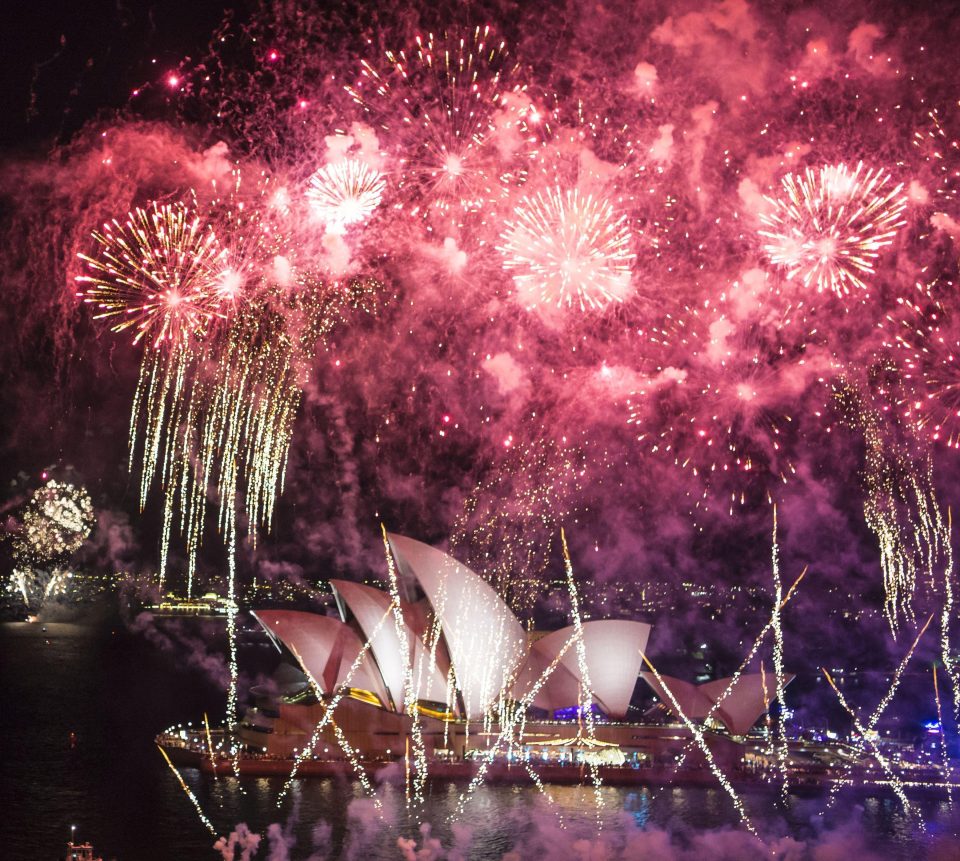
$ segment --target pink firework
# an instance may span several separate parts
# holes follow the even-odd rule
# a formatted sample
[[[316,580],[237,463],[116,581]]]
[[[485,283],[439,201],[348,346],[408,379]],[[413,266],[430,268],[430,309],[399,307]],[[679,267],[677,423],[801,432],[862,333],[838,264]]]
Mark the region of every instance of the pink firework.
[[[195,195],[197,208],[223,248],[220,271],[212,287],[225,315],[236,309],[238,303],[252,300],[271,278],[278,255],[288,259],[293,252],[285,217],[289,214],[289,201],[284,189],[265,172],[261,172],[252,179],[245,178],[236,168],[225,183],[214,181],[209,188],[210,197],[199,193]]]
[[[636,427],[638,443],[649,453],[663,457],[700,478],[705,498],[712,490],[729,494],[731,502],[742,503],[750,485],[766,489],[771,481],[786,482],[794,471],[790,449],[795,424],[787,405],[795,402],[798,390],[807,386],[803,355],[769,337],[775,325],[764,327],[748,321],[732,322],[719,307],[685,308],[684,313],[668,317],[658,330],[665,360],[674,362],[649,375],[645,386],[633,392],[628,401],[629,423]]]
[[[771,210],[761,215],[763,248],[771,263],[786,270],[787,279],[797,279],[806,287],[844,297],[854,290],[866,290],[864,278],[872,274],[881,249],[891,244],[899,228],[905,224],[903,216],[907,201],[902,184],[895,184],[883,169],[866,169],[861,161],[852,171],[844,164],[824,166],[816,170],[809,168],[802,174],[789,174],[781,180],[781,195],[775,199],[767,197]]]
[[[202,223],[198,214],[181,203],[153,205],[135,209],[123,225],[114,220],[92,235],[101,248],[97,257],[80,256],[88,266],[89,274],[78,276],[77,281],[85,286],[76,294],[95,307],[94,318],[110,320],[114,331],[134,331],[134,344],[144,339],[154,348],[166,344],[181,346],[204,331],[217,314],[219,299],[217,286],[224,272],[225,255],[213,231]]]
[[[411,51],[386,52],[386,64],[382,69],[364,60],[357,82],[346,90],[396,145],[399,159],[398,185],[404,192],[405,208],[416,214],[458,215],[483,209],[488,203],[502,200],[513,177],[510,166],[504,164],[504,154],[513,148],[523,148],[528,124],[539,122],[540,116],[523,95],[523,87],[510,82],[515,69],[503,42],[495,39],[488,26],[468,32],[418,36]]]
[[[885,344],[891,350],[899,368],[902,382],[895,399],[905,422],[933,441],[945,443],[948,447],[960,448],[960,321],[951,310],[956,301],[954,296],[947,302],[934,299],[921,292],[916,302],[900,297],[898,313],[888,316],[886,322],[891,334]]]
[[[512,275],[521,303],[528,307],[540,305],[585,310],[601,310],[613,302],[622,302],[631,291],[631,272],[635,256],[631,248],[632,239],[624,216],[616,213],[612,205],[603,199],[574,190],[549,189],[522,199],[507,222],[498,248],[503,256],[504,268]]]

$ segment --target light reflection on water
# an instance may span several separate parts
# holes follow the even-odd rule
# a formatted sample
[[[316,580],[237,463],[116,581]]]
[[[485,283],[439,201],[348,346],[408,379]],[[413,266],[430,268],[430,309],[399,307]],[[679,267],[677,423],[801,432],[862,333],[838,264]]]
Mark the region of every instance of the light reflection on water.
[[[204,679],[135,636],[69,625],[50,625],[45,633],[36,626],[0,625],[1,686],[8,708],[0,709],[0,737],[14,742],[6,745],[0,781],[0,840],[4,859],[34,861],[62,856],[72,823],[105,855],[122,861],[216,860],[212,840],[153,745],[153,734],[172,724],[197,719],[207,709],[214,721],[223,696]],[[382,786],[382,813],[363,794],[359,781],[326,778],[295,781],[284,806],[276,808],[282,778],[214,779],[187,768],[182,775],[219,831],[226,834],[242,821],[262,835],[274,821],[287,826],[295,842],[288,857],[294,861],[317,857],[345,857],[366,861],[400,858],[397,837],[423,839],[419,824],[428,822],[431,834],[466,859],[499,859],[512,850],[522,857],[583,857],[572,853],[598,848],[598,857],[621,858],[646,835],[669,831],[665,845],[685,847],[683,858],[713,861],[706,849],[711,833],[727,833],[738,821],[728,796],[717,788],[665,787],[602,788],[602,837],[597,837],[592,787],[547,787],[552,806],[533,787],[481,786],[470,800],[460,822],[449,821],[466,786],[448,783],[433,786],[422,810],[407,810],[402,786]],[[771,836],[816,841],[818,832],[846,829],[881,858],[915,861],[928,855],[930,838],[921,838],[894,798],[844,795],[824,814],[824,800],[792,798],[785,810],[776,807],[776,792],[749,793],[744,799],[760,831]],[[932,838],[951,829],[951,808],[942,796],[918,801]],[[960,858],[960,848],[952,846],[940,858]],[[80,739],[74,749],[67,741],[71,731]],[[847,852],[836,856],[852,861],[860,856]],[[268,857],[265,839],[259,858]]]

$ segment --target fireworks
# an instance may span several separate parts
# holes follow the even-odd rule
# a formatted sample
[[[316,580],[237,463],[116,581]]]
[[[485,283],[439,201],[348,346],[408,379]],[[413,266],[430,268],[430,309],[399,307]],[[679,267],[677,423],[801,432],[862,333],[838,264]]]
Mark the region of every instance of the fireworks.
[[[50,560],[76,551],[90,534],[95,522],[92,502],[86,490],[68,483],[49,480],[45,485],[34,492],[23,514],[22,535],[15,549],[15,556],[40,562]]]
[[[718,362],[694,361],[684,368],[671,368],[650,379],[648,387],[633,393],[628,401],[629,422],[637,427],[637,439],[649,452],[668,457],[676,466],[689,470],[702,481],[705,497],[710,490],[726,490],[732,506],[745,503],[747,486],[758,483],[765,488],[770,479],[784,484],[795,471],[788,444],[792,438],[793,419],[787,409],[784,376],[795,367],[781,357],[746,353],[737,349]]]
[[[312,210],[332,230],[342,232],[346,227],[366,221],[380,204],[386,184],[382,174],[356,158],[346,158],[318,170],[310,179],[307,197]]]
[[[509,83],[515,68],[510,62],[504,43],[494,40],[489,28],[477,28],[470,32],[417,36],[412,51],[386,51],[386,66],[382,71],[364,60],[358,82],[346,91],[397,143],[401,168],[399,182],[405,200],[401,205],[417,215],[477,212],[490,202],[501,200],[514,176],[499,163],[499,156],[511,146],[528,151],[526,125],[535,113],[525,98],[518,98],[524,88]]]
[[[893,340],[887,344],[900,364],[904,387],[897,398],[904,422],[935,442],[941,442],[952,448],[960,448],[960,335],[955,314],[951,310],[953,298],[946,302],[928,297],[922,292],[916,302],[899,296],[899,314],[887,316],[887,321],[893,328]]]
[[[878,539],[886,598],[884,610],[892,630],[896,631],[900,618],[913,620],[913,600],[919,574],[926,574],[926,583],[932,589],[937,586],[937,570],[942,571],[945,600],[952,601],[952,554],[949,518],[944,518],[936,494],[929,455],[917,455],[897,439],[878,411],[865,402],[863,395],[842,380],[836,387],[836,396],[845,413],[845,420],[862,431],[866,447],[864,478],[866,493],[864,514],[867,525]]]
[[[218,292],[224,269],[224,252],[211,228],[204,225],[197,213],[181,203],[161,204],[154,203],[145,209],[136,208],[122,225],[114,219],[92,235],[101,248],[97,257],[81,256],[91,273],[77,277],[78,283],[88,285],[77,295],[95,307],[95,319],[108,319],[114,331],[134,330],[134,344],[143,339],[155,349],[165,342],[174,347],[182,346],[205,331],[217,314]]]
[[[808,167],[803,174],[789,174],[782,179],[781,198],[766,198],[772,210],[761,215],[763,247],[771,263],[786,270],[788,280],[798,278],[805,288],[815,287],[818,292],[831,292],[843,298],[853,290],[866,290],[864,278],[874,272],[874,262],[883,248],[891,244],[899,228],[906,223],[902,218],[907,203],[900,184],[895,185],[884,169],[866,169],[861,161],[853,170],[842,164],[825,166],[816,171]]]
[[[268,282],[277,258],[287,259],[293,252],[286,217],[289,213],[289,200],[286,191],[264,172],[254,175],[253,180],[247,179],[239,168],[234,168],[225,182],[212,181],[209,188],[192,194],[194,206],[223,248],[219,271],[212,285],[220,316],[228,317],[241,302],[255,299],[264,284]]]
[[[635,258],[631,248],[631,236],[624,216],[618,216],[607,201],[573,190],[563,191],[557,187],[525,198],[514,209],[512,220],[508,220],[498,247],[504,259],[504,269],[512,275],[519,301],[526,307],[541,305],[563,308],[577,307],[581,310],[601,310],[612,302],[624,302],[631,290],[631,269]]]
[[[531,612],[542,590],[541,576],[548,563],[552,541],[561,523],[570,513],[570,499],[580,487],[579,458],[571,451],[545,440],[511,447],[491,478],[479,484],[466,500],[452,540],[453,547],[463,546],[474,569],[483,574],[515,612]]]

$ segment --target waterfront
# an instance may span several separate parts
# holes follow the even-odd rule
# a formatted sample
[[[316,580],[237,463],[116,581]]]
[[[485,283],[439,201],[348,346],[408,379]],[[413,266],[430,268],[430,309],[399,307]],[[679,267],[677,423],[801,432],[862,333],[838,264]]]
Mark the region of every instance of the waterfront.
[[[209,654],[189,667],[185,653],[158,649],[159,639],[131,633],[116,619],[102,619],[95,623],[3,624],[0,629],[5,707],[0,714],[0,728],[6,741],[0,793],[4,858],[27,861],[61,857],[72,824],[108,858],[124,861],[187,861],[218,858],[209,835],[153,744],[153,736],[166,726],[195,719],[206,710],[219,720],[224,700],[210,676],[216,665]],[[495,859],[512,850],[524,857],[562,857],[563,849],[573,853],[577,837],[616,853],[631,845],[647,857],[678,858],[695,851],[708,858],[711,845],[726,846],[727,857],[745,857],[730,847],[760,845],[734,828],[738,816],[720,788],[603,788],[603,831],[598,838],[591,788],[549,787],[556,805],[550,807],[532,786],[481,787],[454,825],[449,822],[463,785],[445,784],[433,786],[421,816],[407,817],[401,788],[385,789],[382,816],[355,781],[325,779],[298,781],[281,810],[275,806],[283,778],[215,781],[187,768],[183,775],[219,832],[227,834],[242,821],[264,836],[258,857],[273,857],[266,835],[271,822],[286,829],[290,860],[335,857],[400,858],[397,837],[423,839],[417,824],[427,821],[446,852],[458,846],[464,858]],[[764,835],[861,851],[870,846],[878,858],[960,858],[960,847],[942,842],[951,820],[945,798],[927,797],[918,802],[928,826],[926,838],[918,837],[893,797],[845,796],[822,818],[822,800],[792,798],[786,811],[777,811],[774,791],[746,794],[745,801]]]

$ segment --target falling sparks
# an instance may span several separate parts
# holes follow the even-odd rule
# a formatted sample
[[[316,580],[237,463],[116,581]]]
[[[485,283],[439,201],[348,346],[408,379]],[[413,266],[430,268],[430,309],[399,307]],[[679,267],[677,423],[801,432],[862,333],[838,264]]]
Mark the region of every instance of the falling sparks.
[[[184,792],[187,796],[196,810],[202,824],[210,831],[211,835],[216,836],[216,831],[212,823],[204,812],[198,800],[195,795],[186,783],[178,770],[162,746],[158,745],[160,751]]]
[[[928,454],[918,457],[900,442],[875,409],[864,401],[863,396],[844,382],[836,387],[836,396],[846,414],[846,419],[863,432],[866,448],[864,470],[866,497],[864,504],[865,521],[878,540],[886,599],[883,610],[894,633],[901,618],[913,620],[913,600],[919,575],[926,575],[925,581],[931,589],[938,589],[938,570],[943,583],[945,601],[952,593],[952,553],[949,523],[943,516],[933,484],[932,463]]]
[[[499,247],[505,270],[512,275],[520,303],[527,307],[542,305],[555,308],[600,311],[612,302],[621,303],[629,296],[634,255],[631,249],[631,236],[624,216],[618,216],[610,203],[578,190],[552,188],[523,199],[514,209],[512,218],[506,222]]]
[[[827,165],[816,170],[809,168],[802,174],[787,174],[781,181],[781,197],[767,199],[771,210],[761,214],[763,248],[772,263],[784,269],[788,279],[796,278],[806,287],[843,297],[855,290],[867,290],[865,278],[873,274],[880,250],[891,244],[898,230],[906,223],[903,219],[906,202],[902,184],[894,185],[888,173],[882,169],[867,169],[861,161],[852,170],[845,164]]]

